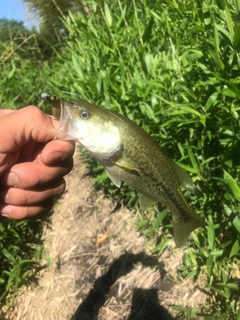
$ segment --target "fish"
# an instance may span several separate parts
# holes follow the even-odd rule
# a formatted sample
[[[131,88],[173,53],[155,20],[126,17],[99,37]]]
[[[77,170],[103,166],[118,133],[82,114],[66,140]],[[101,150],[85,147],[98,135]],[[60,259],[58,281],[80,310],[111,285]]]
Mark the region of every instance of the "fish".
[[[179,248],[186,243],[191,232],[197,228],[206,226],[205,222],[188,204],[181,191],[180,186],[192,192],[194,191],[194,185],[189,175],[169,157],[154,139],[145,131],[133,121],[121,114],[111,110],[95,105],[83,100],[68,101],[46,93],[42,93],[41,97],[55,108],[61,110],[60,125],[58,129],[58,134],[56,138],[76,140],[89,151],[96,160],[104,167],[107,174],[116,187],[120,188],[122,181],[137,191],[141,209],[146,210],[154,204],[159,202],[168,209],[172,216],[173,232],[174,241]]]

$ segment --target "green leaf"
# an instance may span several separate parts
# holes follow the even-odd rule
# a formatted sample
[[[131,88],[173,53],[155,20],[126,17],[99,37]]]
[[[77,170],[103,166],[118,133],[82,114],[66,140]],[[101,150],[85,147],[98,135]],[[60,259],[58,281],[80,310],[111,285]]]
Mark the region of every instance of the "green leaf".
[[[203,125],[205,128],[206,124],[206,115],[201,115],[200,117],[200,121]]]
[[[137,230],[139,230],[146,225],[147,225],[148,221],[147,220],[143,220],[137,223]]]
[[[240,233],[240,217],[238,216],[236,216],[233,221],[233,224],[235,228],[236,228],[239,233]]]
[[[180,108],[181,109],[185,111],[187,113],[189,113],[197,116],[200,117],[201,115],[199,112],[192,108],[188,106],[184,105],[183,106],[179,106]]]
[[[224,0],[216,0],[216,3],[219,9],[224,10],[226,5],[226,1]]]
[[[14,262],[15,262],[15,258],[9,251],[4,248],[2,249],[1,250],[2,253],[9,261]]]
[[[217,102],[217,97],[218,99],[219,91],[218,93],[217,91],[213,93],[208,99],[205,105],[205,109],[208,110],[209,110],[212,105],[214,105],[215,102]]]
[[[227,80],[224,80],[224,82],[230,90],[231,90],[235,93],[237,97],[240,97],[240,90],[236,84],[231,81]]]
[[[194,268],[187,274],[185,279],[189,279],[192,278],[198,274],[198,272],[197,268]]]
[[[219,68],[222,72],[224,69],[224,64],[221,59],[218,52],[214,49],[209,49],[209,54],[210,52],[211,57],[215,63]]]
[[[213,250],[213,252],[212,250],[210,254],[213,256],[218,257],[222,255],[224,251],[225,250]]]
[[[237,239],[234,243],[231,249],[230,253],[229,257],[230,255],[230,258],[238,253],[240,248],[239,240]]]
[[[189,146],[187,149],[189,158],[193,167],[196,171],[198,174],[199,172],[199,167],[195,156],[191,147]]]
[[[163,239],[160,243],[151,250],[153,252],[157,252],[158,256],[160,256],[168,246],[169,244],[169,240],[167,239]]]
[[[234,283],[218,283],[218,285],[228,289],[237,290],[239,289],[239,285]]]
[[[168,213],[168,211],[166,210],[162,210],[164,211],[159,212],[156,218],[154,225],[154,229],[158,230],[160,225],[161,224],[163,219],[165,218]]]
[[[154,23],[154,21],[153,17],[151,17],[149,22],[144,31],[144,33],[142,37],[143,42],[147,42],[151,39],[151,35]]]
[[[224,297],[225,298],[229,298],[229,294],[224,291],[213,286],[210,286],[211,289],[216,292],[220,295]]]
[[[234,39],[234,44],[236,48],[238,48],[240,44],[240,24],[237,24],[236,28],[235,26]]]
[[[111,27],[112,25],[112,17],[111,12],[108,5],[106,1],[104,1],[104,8],[105,16],[108,26]]]
[[[192,173],[198,174],[199,172],[199,170],[197,170],[180,162],[176,162],[177,164],[185,170]]]
[[[224,173],[224,179],[231,191],[235,198],[240,201],[240,189],[238,185],[231,175],[227,172],[224,170],[223,169]]]
[[[213,251],[215,246],[214,247],[215,241],[215,233],[214,224],[211,216],[209,216],[208,219],[207,233],[208,235],[208,242],[210,250]]]
[[[228,206],[225,204],[223,204],[224,210],[228,217],[229,216],[230,216],[232,212],[232,209]]]
[[[72,56],[72,61],[76,72],[80,78],[80,79],[84,79],[83,72],[78,60],[77,59],[75,55]]]
[[[229,40],[233,43],[234,31],[234,22],[232,18],[232,16],[228,8],[228,6],[225,6],[225,20],[227,24],[229,32],[230,38],[229,36]]]
[[[12,70],[8,73],[7,77],[9,78],[7,79],[10,79],[14,76],[16,71],[16,67],[14,61],[12,61]]]
[[[206,261],[206,266],[209,279],[210,278],[212,271],[213,263],[214,259],[213,255],[209,255]]]

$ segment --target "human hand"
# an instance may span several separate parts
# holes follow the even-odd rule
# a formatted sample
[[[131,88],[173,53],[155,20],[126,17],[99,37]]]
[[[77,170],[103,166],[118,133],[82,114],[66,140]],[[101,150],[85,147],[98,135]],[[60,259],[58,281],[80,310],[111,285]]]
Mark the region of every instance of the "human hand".
[[[16,219],[22,219],[34,216],[51,208],[53,203],[53,198],[62,194],[65,189],[65,181],[62,177],[71,171],[73,165],[74,141],[68,141],[52,140],[57,133],[56,127],[59,121],[52,121],[51,117],[43,113],[37,107],[32,106],[16,111],[10,110],[0,110],[0,214],[5,217]]]

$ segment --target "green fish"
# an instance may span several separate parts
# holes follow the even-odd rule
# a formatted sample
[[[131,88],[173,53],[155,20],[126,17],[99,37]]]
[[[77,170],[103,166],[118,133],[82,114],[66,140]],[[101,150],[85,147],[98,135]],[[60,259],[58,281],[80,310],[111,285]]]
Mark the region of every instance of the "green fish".
[[[193,230],[199,227],[204,227],[206,224],[188,204],[185,199],[180,189],[180,185],[191,191],[194,189],[192,180],[186,172],[169,158],[154,139],[150,135],[128,118],[118,113],[90,103],[80,100],[71,102],[43,93],[41,98],[50,103],[55,108],[61,109],[61,114],[58,138],[76,140],[88,150],[104,167],[108,176],[117,187],[120,187],[122,181],[126,183],[138,192],[140,203],[140,207],[145,210],[158,201],[169,210],[172,216],[174,239],[177,246],[181,246],[187,241],[188,237]]]

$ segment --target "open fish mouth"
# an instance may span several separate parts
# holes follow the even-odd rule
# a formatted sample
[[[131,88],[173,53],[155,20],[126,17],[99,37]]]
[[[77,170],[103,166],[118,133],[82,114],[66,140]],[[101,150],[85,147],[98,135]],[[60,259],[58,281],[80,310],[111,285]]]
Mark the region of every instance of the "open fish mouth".
[[[60,112],[61,110],[60,118],[60,122],[58,130],[58,132],[57,136],[65,139],[70,138],[69,133],[68,135],[69,129],[69,128],[71,120],[71,114],[69,108],[66,106],[64,104],[61,100],[60,102]],[[72,139],[74,138],[72,137],[71,137]]]
[[[70,111],[70,105],[69,107],[66,103],[65,104],[63,99],[59,99],[58,97],[54,95],[50,95],[47,93],[42,93],[41,96],[42,99],[50,103],[51,104],[53,109],[57,109],[60,113],[60,122],[57,135],[56,134],[55,139],[71,140],[75,140],[74,136],[73,136],[69,134],[71,127],[71,125],[74,119],[73,118]]]

